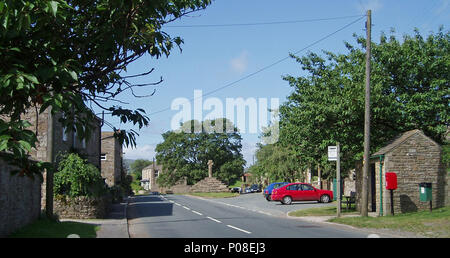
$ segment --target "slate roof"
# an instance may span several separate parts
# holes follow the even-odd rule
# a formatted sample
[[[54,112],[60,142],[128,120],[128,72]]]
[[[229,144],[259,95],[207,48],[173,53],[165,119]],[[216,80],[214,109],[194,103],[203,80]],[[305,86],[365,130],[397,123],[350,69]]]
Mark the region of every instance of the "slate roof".
[[[394,149],[400,145],[405,141],[412,136],[417,134],[421,134],[425,137],[427,138],[434,143],[434,141],[432,140],[424,134],[421,130],[417,129],[409,131],[408,131],[404,133],[393,139],[390,143],[383,147],[379,150],[376,153],[372,154],[372,157],[385,154],[389,152]]]

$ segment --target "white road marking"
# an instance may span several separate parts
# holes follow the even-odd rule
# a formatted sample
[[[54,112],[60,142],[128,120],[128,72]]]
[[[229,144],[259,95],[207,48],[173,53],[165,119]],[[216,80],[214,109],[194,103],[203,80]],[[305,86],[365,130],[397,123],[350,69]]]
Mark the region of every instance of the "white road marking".
[[[226,225],[229,227],[237,230],[248,234],[251,234],[251,232],[241,229],[237,227],[230,225]]]
[[[185,208],[187,210],[191,210],[191,209],[185,206],[182,207]]]
[[[218,220],[211,217],[207,216],[207,218],[214,221],[218,223],[222,223],[222,222]]]
[[[179,206],[183,206],[181,204],[177,203],[175,203],[175,205]]]
[[[203,214],[199,212],[192,210],[192,212],[198,215],[202,216]]]

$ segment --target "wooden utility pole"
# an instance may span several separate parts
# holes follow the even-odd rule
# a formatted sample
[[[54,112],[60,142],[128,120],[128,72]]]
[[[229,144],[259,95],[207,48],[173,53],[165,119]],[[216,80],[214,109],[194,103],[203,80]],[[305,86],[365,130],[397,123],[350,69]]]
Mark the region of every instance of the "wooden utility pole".
[[[46,215],[49,219],[53,218],[53,196],[54,178],[53,169],[46,169],[46,198],[45,205]],[[54,142],[54,118],[52,112],[52,108],[51,105],[48,109],[48,114],[47,137],[47,161],[53,165],[54,159],[54,151],[53,149],[54,145],[53,140]]]
[[[371,10],[367,10],[366,33],[366,71],[365,78],[366,76],[365,85],[365,108],[364,131],[364,149],[362,181],[361,211],[361,215],[367,217],[368,215],[368,179],[370,163],[370,88],[371,66],[370,59],[371,61]]]
[[[337,207],[337,217],[340,217],[341,215],[341,194],[342,196],[341,189],[341,184],[340,165],[340,144],[341,143],[337,142],[337,161],[336,165],[337,169],[337,202],[338,200]]]

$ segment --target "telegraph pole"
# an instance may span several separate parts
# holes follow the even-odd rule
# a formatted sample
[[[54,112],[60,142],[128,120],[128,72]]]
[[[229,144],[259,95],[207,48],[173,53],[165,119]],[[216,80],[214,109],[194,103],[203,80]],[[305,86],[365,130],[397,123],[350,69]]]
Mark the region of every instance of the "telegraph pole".
[[[54,142],[54,118],[52,112],[52,108],[51,105],[48,109],[48,113],[47,144],[47,162],[52,163],[52,168],[46,170],[46,197],[45,206],[46,214],[47,218],[53,218],[53,198],[54,176],[53,172],[54,166],[53,168],[54,162],[53,164],[54,158],[54,151],[53,149],[54,145],[53,140]]]
[[[366,33],[366,71],[365,78],[366,76],[365,85],[365,108],[364,131],[364,147],[363,168],[362,185],[361,208],[361,215],[367,217],[368,215],[368,180],[370,161],[370,87],[371,65],[370,61],[371,59],[371,10],[367,10]]]
[[[337,169],[337,202],[338,200],[337,209],[337,217],[340,217],[341,215],[341,195],[342,197],[341,188],[341,184],[340,165],[340,144],[341,143],[337,142],[337,161],[336,165]]]

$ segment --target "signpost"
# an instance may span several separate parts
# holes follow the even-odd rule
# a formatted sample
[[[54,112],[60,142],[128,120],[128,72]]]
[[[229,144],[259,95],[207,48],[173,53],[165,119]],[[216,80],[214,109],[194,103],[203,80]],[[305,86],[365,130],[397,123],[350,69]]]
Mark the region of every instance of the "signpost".
[[[340,166],[340,145],[338,141],[336,146],[328,146],[328,160],[331,161],[336,161],[337,173],[336,172],[337,181],[337,185],[336,190],[337,188],[336,194],[338,203],[337,206],[337,217],[340,217],[341,213],[341,185]]]

